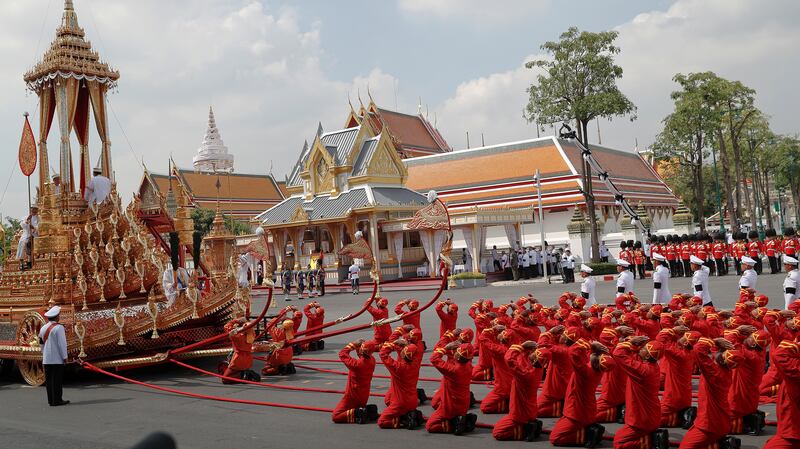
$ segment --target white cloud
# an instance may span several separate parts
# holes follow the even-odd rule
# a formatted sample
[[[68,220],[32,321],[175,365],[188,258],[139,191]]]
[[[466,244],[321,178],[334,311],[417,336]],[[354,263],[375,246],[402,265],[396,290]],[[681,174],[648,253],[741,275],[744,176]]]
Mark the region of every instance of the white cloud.
[[[236,0],[224,4],[210,0],[196,1],[191,9],[183,2],[98,0],[74,2],[79,19],[95,49],[121,71],[119,94],[110,95],[110,135],[119,191],[126,195],[135,190],[142,176],[136,158],[143,157],[149,169],[164,172],[170,152],[180,166],[188,167],[205,131],[207,108],[212,103],[223,140],[235,156],[235,170],[246,173],[267,172],[272,159],[276,176],[280,180],[294,162],[304,139],[313,136],[319,120],[327,130],[342,127],[346,115],[348,91],[357,107],[357,91],[366,101],[367,85],[375,98],[392,99],[397,79],[377,68],[364,67],[364,74],[349,80],[332,79],[321,65],[324,53],[320,40],[320,22],[301,22],[293,8],[272,9],[257,0]],[[19,89],[4,87],[0,120],[13,125],[0,132],[2,139],[17,148],[21,110],[36,108],[36,96],[25,97],[20,77],[34,58],[31,42],[41,26],[41,5],[21,0],[9,6],[8,27],[0,28],[0,55],[4,61],[13,61],[0,68],[0,83]],[[7,197],[0,207],[6,214],[23,215],[26,200],[24,181],[13,164],[5,165],[15,173]],[[61,14],[59,1],[55,2],[45,25],[38,58],[52,39]],[[56,160],[56,131],[49,134],[50,161]],[[90,145],[94,160],[100,151],[96,139]],[[4,187],[6,171],[0,170],[0,193]],[[38,128],[38,117],[32,114],[34,128]]]
[[[800,31],[794,22],[800,14],[800,3],[790,0],[777,1],[766,4],[741,0],[719,0],[707,1],[679,0],[666,11],[656,11],[640,15],[616,28],[620,33],[617,44],[623,49],[616,62],[624,68],[624,75],[619,84],[621,89],[638,107],[638,120],[631,122],[624,118],[600,122],[603,144],[631,151],[637,138],[641,150],[647,147],[661,128],[661,120],[671,111],[672,105],[669,95],[677,86],[671,81],[675,73],[711,70],[726,78],[739,80],[757,90],[757,105],[771,116],[773,129],[779,132],[797,132],[794,107],[800,100],[794,74],[800,69],[800,56],[794,47],[800,40]],[[462,148],[465,144],[465,131],[469,131],[473,147],[478,141],[473,136],[485,132],[487,144],[535,136],[535,130],[521,118],[521,111],[527,102],[525,90],[535,79],[533,71],[521,67],[460,83],[453,95],[437,108],[440,126],[453,147]],[[596,142],[596,132],[593,124],[589,139]]]
[[[498,1],[476,0],[398,0],[399,9],[408,14],[421,17],[451,20],[455,18],[463,18],[477,23],[486,22],[495,22],[521,19],[533,13],[540,12],[550,4],[550,0],[508,0]]]

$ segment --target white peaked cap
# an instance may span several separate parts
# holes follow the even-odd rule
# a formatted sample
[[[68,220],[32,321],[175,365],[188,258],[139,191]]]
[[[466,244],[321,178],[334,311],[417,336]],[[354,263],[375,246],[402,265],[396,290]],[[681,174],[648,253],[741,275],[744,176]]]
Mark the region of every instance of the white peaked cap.
[[[618,266],[629,267],[630,265],[630,263],[624,260],[620,259],[617,260],[617,264]]]
[[[694,255],[693,254],[690,258],[690,262],[693,264],[699,265],[703,265],[705,262],[701,259],[698,257]]]
[[[660,254],[656,253],[653,253],[651,258],[657,261],[666,261],[665,257]]]
[[[784,264],[794,265],[798,265],[800,262],[796,258],[786,255],[784,255],[782,259]]]
[[[753,266],[756,264],[756,261],[751,258],[747,256],[743,256],[745,257],[742,257],[741,262],[748,265]]]
[[[590,273],[588,274],[592,273],[593,269],[590,267],[584,264],[581,264],[580,269],[581,272]]]
[[[60,315],[61,310],[60,306],[55,306],[51,308],[43,315],[48,318],[53,318],[59,315]]]

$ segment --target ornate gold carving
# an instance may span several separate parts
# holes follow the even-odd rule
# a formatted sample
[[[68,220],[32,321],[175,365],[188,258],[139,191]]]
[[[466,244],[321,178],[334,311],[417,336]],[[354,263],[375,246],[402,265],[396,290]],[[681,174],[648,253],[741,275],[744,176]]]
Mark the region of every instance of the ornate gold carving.
[[[379,148],[373,156],[368,169],[368,175],[384,175],[395,176],[399,175],[399,172],[395,162],[385,148]]]
[[[303,209],[302,205],[298,205],[297,209],[295,211],[291,217],[290,221],[294,222],[301,221],[309,221],[310,219],[306,211]]]

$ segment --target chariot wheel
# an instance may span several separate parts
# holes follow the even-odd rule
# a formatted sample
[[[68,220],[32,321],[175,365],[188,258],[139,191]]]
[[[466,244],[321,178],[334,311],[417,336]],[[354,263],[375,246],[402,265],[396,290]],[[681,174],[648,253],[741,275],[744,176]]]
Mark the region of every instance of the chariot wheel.
[[[38,312],[32,311],[28,311],[18,326],[16,336],[16,341],[19,346],[38,346],[38,334],[41,328],[45,323],[44,319]],[[43,365],[41,360],[27,360],[21,359],[16,361],[19,370],[24,380],[31,386],[41,386],[45,381],[45,377]]]

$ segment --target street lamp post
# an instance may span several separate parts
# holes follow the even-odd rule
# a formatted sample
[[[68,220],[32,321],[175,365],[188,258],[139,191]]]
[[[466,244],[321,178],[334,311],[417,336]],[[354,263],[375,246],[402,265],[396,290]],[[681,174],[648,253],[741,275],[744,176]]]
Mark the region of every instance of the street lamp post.
[[[720,223],[720,233],[725,234],[724,216],[722,211],[721,198],[719,178],[717,167],[716,156],[716,150],[714,145],[712,143],[712,153],[713,165],[714,169],[715,181],[716,199],[719,217]]]
[[[540,243],[542,248],[541,253],[544,258],[547,250],[545,243],[545,232],[543,218],[543,209],[541,193],[541,177],[539,169],[537,169],[534,176],[536,184],[537,192],[538,214],[540,229]],[[544,276],[549,282],[548,261],[543,261]]]

